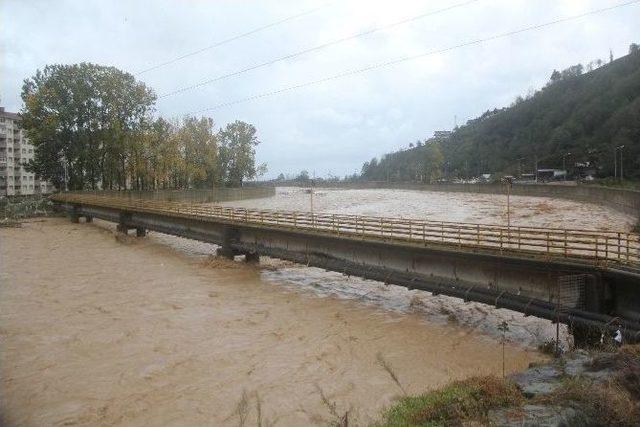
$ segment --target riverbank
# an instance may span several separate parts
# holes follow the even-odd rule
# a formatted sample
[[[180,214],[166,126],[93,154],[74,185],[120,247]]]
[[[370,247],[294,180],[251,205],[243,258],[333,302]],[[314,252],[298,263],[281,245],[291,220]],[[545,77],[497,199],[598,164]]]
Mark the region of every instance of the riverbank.
[[[0,337],[1,425],[204,425],[250,425],[261,419],[263,425],[327,425],[348,413],[353,424],[373,423],[381,411],[405,394],[422,393],[478,374],[495,375],[502,371],[500,339],[490,332],[496,316],[522,317],[501,309],[489,314],[476,309],[476,305],[356,279],[268,259],[255,266],[212,258],[215,246],[155,233],[141,239],[116,237],[113,225],[96,220],[94,224],[72,224],[61,218],[45,218],[23,222],[23,228],[0,229]],[[516,372],[545,357],[530,347],[522,346],[518,334],[529,334],[522,325],[538,325],[531,317],[515,328],[506,349],[507,372]]]
[[[533,364],[527,369],[503,379],[494,376],[476,377],[452,383],[441,389],[414,396],[405,397],[384,411],[376,425],[380,427],[439,425],[476,425],[519,426],[526,425],[565,426],[605,425],[610,426],[637,426],[640,422],[640,345],[630,345],[611,351],[594,351],[576,350],[552,361]]]

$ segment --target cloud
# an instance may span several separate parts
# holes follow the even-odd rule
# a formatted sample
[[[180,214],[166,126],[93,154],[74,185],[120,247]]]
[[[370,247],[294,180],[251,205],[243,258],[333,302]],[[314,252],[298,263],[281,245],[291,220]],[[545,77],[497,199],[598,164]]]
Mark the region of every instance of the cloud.
[[[626,54],[629,43],[636,41],[640,6],[634,5],[537,31],[459,49],[209,112],[219,126],[239,118],[256,125],[262,143],[258,150],[259,160],[269,164],[270,176],[307,169],[321,176],[330,172],[341,175],[359,170],[361,162],[453,126],[455,115],[459,124],[487,109],[507,105],[518,95],[543,85],[553,69],[608,56],[610,47],[616,57]],[[2,59],[1,88],[2,104],[14,111],[21,107],[20,92],[22,81],[47,64],[87,61],[116,66],[131,73],[251,29],[321,5],[321,1],[207,1],[151,0],[127,1],[43,0],[0,2],[2,10],[0,27]],[[207,108],[221,103],[322,78],[348,70],[437,49],[618,3],[610,0],[480,0],[474,3],[308,54],[158,101],[158,113],[170,118]],[[167,66],[138,76],[160,94],[267,60],[409,17],[453,5],[463,0],[379,2],[354,0],[333,2],[315,12]]]

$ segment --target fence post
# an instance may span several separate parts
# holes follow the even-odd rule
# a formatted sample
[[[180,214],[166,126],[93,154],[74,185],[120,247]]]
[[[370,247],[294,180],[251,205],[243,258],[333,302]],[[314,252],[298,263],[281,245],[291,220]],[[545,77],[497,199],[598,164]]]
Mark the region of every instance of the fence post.
[[[546,241],[547,255],[550,256],[550,235],[548,231],[546,233]]]
[[[620,259],[621,245],[621,234],[622,233],[618,232],[618,240],[617,251],[617,256],[618,260]]]

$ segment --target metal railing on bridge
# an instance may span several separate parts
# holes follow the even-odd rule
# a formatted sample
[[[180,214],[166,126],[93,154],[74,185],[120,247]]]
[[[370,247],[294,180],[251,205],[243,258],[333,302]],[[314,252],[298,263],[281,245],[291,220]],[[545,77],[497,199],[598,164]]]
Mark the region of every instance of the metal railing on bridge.
[[[598,265],[625,265],[635,269],[640,268],[640,236],[634,233],[621,231],[567,229],[462,223],[372,216],[250,209],[175,202],[147,200],[88,194],[60,193],[51,197],[54,201],[83,204],[197,219],[204,221],[224,221],[279,228],[291,228],[304,231],[328,233],[351,238],[374,238],[408,244],[432,245],[436,244],[461,249],[484,250],[551,258],[566,258],[592,262]]]

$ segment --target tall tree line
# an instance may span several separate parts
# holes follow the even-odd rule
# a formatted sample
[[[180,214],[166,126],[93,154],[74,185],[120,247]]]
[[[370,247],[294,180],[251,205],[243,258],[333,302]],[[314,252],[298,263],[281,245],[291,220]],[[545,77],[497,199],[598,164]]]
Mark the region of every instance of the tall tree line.
[[[139,190],[209,188],[216,186],[240,186],[242,182],[265,172],[267,166],[255,164],[255,148],[259,143],[255,126],[237,120],[217,130],[212,118],[187,116],[171,121],[153,116],[156,97],[154,92],[129,74],[116,68],[87,63],[70,65],[49,65],[24,82],[22,93],[24,106],[21,112],[23,128],[35,149],[34,159],[27,167],[40,177],[49,180],[59,189],[68,188],[73,190],[104,189],[132,189]]]

